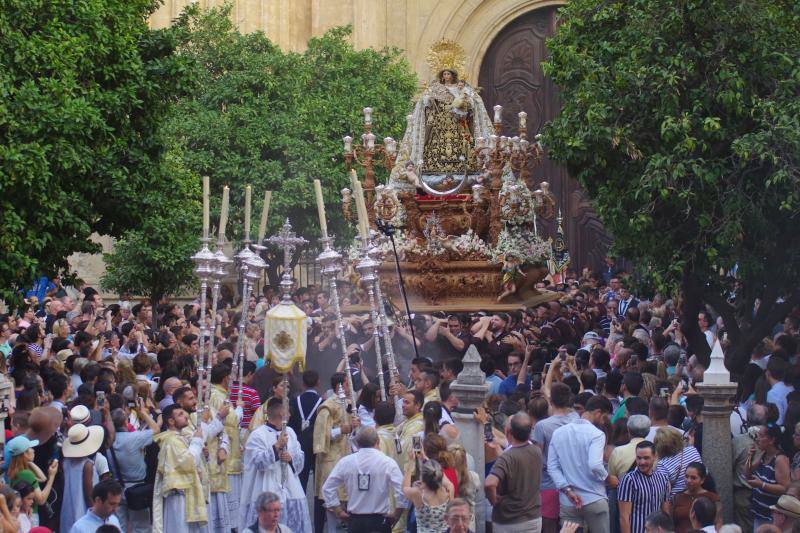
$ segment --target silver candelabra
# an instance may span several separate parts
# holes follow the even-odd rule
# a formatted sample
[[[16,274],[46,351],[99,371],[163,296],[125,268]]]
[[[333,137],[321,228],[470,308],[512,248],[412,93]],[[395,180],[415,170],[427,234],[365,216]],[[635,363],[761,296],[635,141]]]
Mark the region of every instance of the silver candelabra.
[[[242,287],[242,309],[238,327],[238,334],[236,356],[233,363],[232,374],[238,380],[239,386],[238,390],[237,405],[241,402],[242,396],[243,364],[245,355],[244,351],[245,347],[244,340],[252,288],[261,277],[263,270],[267,267],[267,263],[257,254],[250,249],[251,243],[249,234],[245,234],[242,249],[236,256]]]
[[[201,240],[201,249],[191,257],[196,266],[194,272],[200,280],[200,336],[197,360],[198,372],[198,397],[202,397],[203,381],[202,369],[206,355],[210,359],[211,353],[206,354],[206,350],[205,339],[208,332],[206,321],[206,309],[208,284],[214,272],[215,254],[209,250],[210,237],[204,236]]]
[[[324,278],[328,280],[331,294],[331,299],[336,317],[336,332],[341,348],[345,374],[345,378],[349,387],[352,410],[356,410],[356,398],[353,386],[351,371],[347,349],[342,315],[337,286],[337,278],[342,269],[342,255],[332,248],[333,237],[325,237],[320,240],[323,246],[323,251],[318,255],[317,260],[323,269],[321,271]],[[355,412],[351,413],[355,416]]]
[[[362,239],[361,258],[355,268],[359,272],[361,284],[367,290],[370,309],[370,315],[373,326],[373,339],[377,362],[377,371],[381,397],[381,401],[386,401],[386,397],[385,382],[383,372],[383,361],[381,341],[381,330],[375,298],[376,294],[375,289],[377,278],[377,267],[381,264],[373,258],[369,251],[371,245],[368,238]]]

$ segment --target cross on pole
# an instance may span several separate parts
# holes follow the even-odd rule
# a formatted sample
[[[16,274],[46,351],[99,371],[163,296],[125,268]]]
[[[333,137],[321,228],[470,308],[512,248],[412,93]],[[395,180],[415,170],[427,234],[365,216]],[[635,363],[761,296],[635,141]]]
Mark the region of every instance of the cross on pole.
[[[295,249],[308,243],[306,239],[297,236],[293,230],[288,217],[278,234],[264,240],[271,244],[276,245],[283,250],[284,256],[283,260],[284,276],[288,274],[291,261]]]

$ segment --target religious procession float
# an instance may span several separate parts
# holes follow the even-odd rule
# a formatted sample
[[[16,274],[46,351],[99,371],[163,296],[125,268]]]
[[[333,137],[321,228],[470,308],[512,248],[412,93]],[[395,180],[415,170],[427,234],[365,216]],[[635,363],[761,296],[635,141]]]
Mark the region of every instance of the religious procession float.
[[[458,44],[444,39],[431,48],[427,61],[435,77],[425,87],[416,102],[400,144],[387,136],[380,145],[372,131],[372,108],[364,108],[364,133],[359,144],[349,136],[344,137],[344,155],[351,173],[351,187],[341,190],[345,219],[355,219],[351,212],[354,197],[362,240],[374,229],[391,236],[380,241],[383,262],[378,269],[384,294],[400,307],[403,286],[411,309],[422,312],[436,310],[464,311],[477,309],[507,310],[554,299],[554,293],[536,290],[535,284],[550,275],[557,279],[565,272],[569,260],[559,214],[555,239],[541,237],[536,220],[553,219],[557,210],[547,182],[531,184],[531,169],[540,162],[544,151],[537,139],[529,140],[526,134],[527,113],[519,112],[519,136],[501,136],[502,106],[496,105],[491,119],[477,90],[459,76],[464,70],[464,51]],[[387,185],[376,185],[374,166],[383,164],[390,172]],[[357,176],[355,167],[363,167],[363,185]],[[363,193],[365,214],[357,204]],[[359,253],[356,245],[350,252],[354,261]]]

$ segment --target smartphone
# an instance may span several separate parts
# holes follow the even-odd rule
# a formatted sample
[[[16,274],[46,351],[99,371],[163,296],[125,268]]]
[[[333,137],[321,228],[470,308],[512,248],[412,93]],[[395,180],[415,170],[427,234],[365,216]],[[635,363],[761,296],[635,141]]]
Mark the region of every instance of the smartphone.
[[[493,436],[492,426],[491,422],[487,421],[484,425],[484,433],[485,441],[488,443],[493,442],[494,437]]]
[[[103,391],[99,391],[96,393],[97,399],[97,405],[100,409],[101,408],[105,405],[105,392]]]
[[[547,362],[549,363],[545,363],[542,373],[545,375],[548,373],[551,363]]]
[[[412,437],[412,448],[415,453],[420,453],[422,450],[421,438],[417,435],[413,436]]]
[[[663,388],[660,388],[660,396],[663,398],[667,398],[669,393],[669,389],[665,387],[661,387]]]

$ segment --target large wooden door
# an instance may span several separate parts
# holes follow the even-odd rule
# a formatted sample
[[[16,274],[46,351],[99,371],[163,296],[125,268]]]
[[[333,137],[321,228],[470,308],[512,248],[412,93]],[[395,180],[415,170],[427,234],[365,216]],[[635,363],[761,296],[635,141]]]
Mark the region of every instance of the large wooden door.
[[[499,103],[503,108],[503,135],[518,135],[518,113],[523,110],[528,113],[527,134],[531,141],[542,129],[544,124],[558,115],[561,105],[557,87],[542,73],[541,62],[547,58],[545,39],[555,32],[557,7],[548,7],[533,11],[517,19],[504,28],[491,44],[482,63],[478,82],[485,105],[491,117],[493,106]],[[579,272],[582,267],[600,268],[611,241],[590,204],[588,197],[575,180],[569,177],[565,169],[546,158],[533,170],[531,187],[542,181],[548,181],[563,215],[565,235],[572,259],[572,268]],[[542,224],[545,235],[554,235],[555,220]]]

